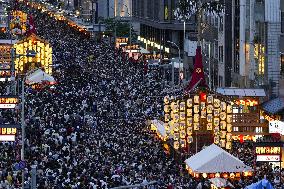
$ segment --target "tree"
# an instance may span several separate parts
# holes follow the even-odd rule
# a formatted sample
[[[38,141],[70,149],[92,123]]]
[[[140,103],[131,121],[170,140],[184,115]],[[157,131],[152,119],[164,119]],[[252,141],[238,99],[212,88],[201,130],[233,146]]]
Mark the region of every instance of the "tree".
[[[198,41],[200,41],[201,23],[201,16],[203,11],[211,13],[215,13],[219,15],[221,13],[224,11],[224,1],[226,0],[180,0],[178,1],[176,10],[174,12],[174,16],[175,16],[177,20],[183,21],[185,22],[189,20],[191,16],[196,15],[198,19],[197,18],[198,30]]]
[[[115,36],[115,31],[116,33],[116,37],[129,37],[130,33],[130,24],[127,22],[123,22],[119,20],[117,20],[113,18],[110,18],[102,20],[102,24],[103,22],[106,26],[105,36],[106,35],[111,36]],[[134,32],[133,28],[131,28],[132,32],[132,40],[134,40],[138,37],[137,36]]]

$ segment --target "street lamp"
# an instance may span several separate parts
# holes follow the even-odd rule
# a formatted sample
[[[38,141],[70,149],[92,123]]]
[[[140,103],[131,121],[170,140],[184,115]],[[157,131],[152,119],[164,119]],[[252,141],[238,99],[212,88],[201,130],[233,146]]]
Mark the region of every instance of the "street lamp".
[[[167,43],[170,43],[178,48],[179,54],[179,70],[178,74],[179,80],[179,87],[181,83],[181,79],[179,73],[180,75],[180,69],[181,59],[180,50],[179,46],[175,43],[171,41],[167,41]],[[173,73],[172,77],[172,81],[174,86],[174,75],[173,77],[174,73],[173,71],[172,75]],[[172,69],[174,70],[174,65],[172,66],[173,68]]]
[[[23,75],[22,79],[22,83],[21,85],[22,89],[21,100],[21,122],[22,140],[21,157],[21,161],[24,161],[25,157],[24,155],[25,145],[24,147],[25,143],[24,139],[25,137],[25,117],[24,113],[25,97],[24,83],[26,78],[26,75]],[[29,50],[25,53],[27,54],[19,54],[15,55],[16,58],[23,57],[23,56],[30,57],[35,57],[37,53],[33,50]],[[22,172],[22,188],[24,189],[25,173],[23,169]],[[14,66],[14,59],[12,58],[12,61],[13,69],[15,69]],[[14,56],[14,48],[12,51],[12,57]]]

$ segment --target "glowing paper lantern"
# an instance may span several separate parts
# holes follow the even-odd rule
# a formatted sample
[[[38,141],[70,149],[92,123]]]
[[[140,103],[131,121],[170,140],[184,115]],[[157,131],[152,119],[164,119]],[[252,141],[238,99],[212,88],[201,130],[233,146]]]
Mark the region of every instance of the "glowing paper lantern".
[[[192,117],[192,109],[187,109],[187,117]]]
[[[207,123],[207,130],[212,130],[213,128],[213,127],[212,123]]]
[[[187,135],[192,135],[193,130],[192,127],[187,127]]]
[[[194,130],[199,130],[200,128],[200,124],[198,123],[194,123]]]
[[[194,102],[195,104],[199,104],[199,96],[195,95],[194,98]]]
[[[207,102],[208,104],[212,104],[213,102],[213,96],[208,96],[207,98]]]
[[[192,107],[193,101],[190,97],[188,100],[187,98],[187,107],[190,108]]]
[[[191,126],[193,123],[193,122],[192,118],[187,118],[187,126]]]

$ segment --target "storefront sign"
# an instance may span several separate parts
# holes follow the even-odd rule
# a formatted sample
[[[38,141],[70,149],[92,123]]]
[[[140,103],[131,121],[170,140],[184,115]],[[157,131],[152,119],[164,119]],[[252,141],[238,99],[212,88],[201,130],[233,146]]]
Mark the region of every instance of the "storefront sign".
[[[279,162],[280,160],[280,155],[257,155],[257,160],[255,161],[262,162]]]
[[[255,151],[257,156],[256,161],[260,161],[273,162],[280,161],[281,155],[281,147],[256,147],[256,151]]]
[[[15,135],[17,131],[17,129],[15,128],[0,128],[0,141],[15,141]]]
[[[269,133],[279,133],[280,135],[284,135],[284,122],[276,120],[274,121],[269,121]]]
[[[15,107],[18,103],[18,98],[16,97],[0,97],[0,109],[11,109],[15,108]]]

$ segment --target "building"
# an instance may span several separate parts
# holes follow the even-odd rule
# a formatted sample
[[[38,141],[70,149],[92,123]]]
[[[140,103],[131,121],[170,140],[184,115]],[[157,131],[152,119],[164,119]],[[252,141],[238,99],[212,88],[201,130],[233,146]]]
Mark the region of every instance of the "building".
[[[207,74],[208,82],[211,88],[222,87],[261,88],[266,89],[267,93],[270,98],[277,97],[280,91],[284,95],[284,65],[284,44],[283,46],[284,37],[283,32],[284,28],[283,24],[284,16],[284,0],[234,0],[230,1],[224,1],[225,5],[224,13],[219,15],[203,13],[202,26],[202,39],[203,55],[205,71]]]
[[[140,23],[140,31],[138,31],[139,36],[138,39],[141,42],[142,46],[151,52],[156,55],[162,59],[170,54],[173,56],[168,58],[174,58],[179,57],[179,53],[178,48],[179,48],[181,52],[181,56],[184,60],[183,66],[185,75],[184,79],[189,79],[190,73],[189,67],[190,63],[192,66],[192,60],[187,58],[188,53],[184,53],[184,24],[174,18],[174,11],[176,8],[176,3],[179,1],[173,0],[132,0],[132,11],[133,19]],[[185,26],[186,31],[194,30],[195,27],[191,24],[187,22]],[[176,46],[167,42],[170,41],[176,44]]]
[[[250,87],[256,88],[261,87],[265,88],[268,92],[269,97],[273,98],[279,95],[280,73],[280,40],[281,30],[281,8],[283,8],[283,0],[232,0],[232,11],[233,21],[232,26],[233,36],[232,61],[233,65],[232,74],[232,86],[249,88]]]

